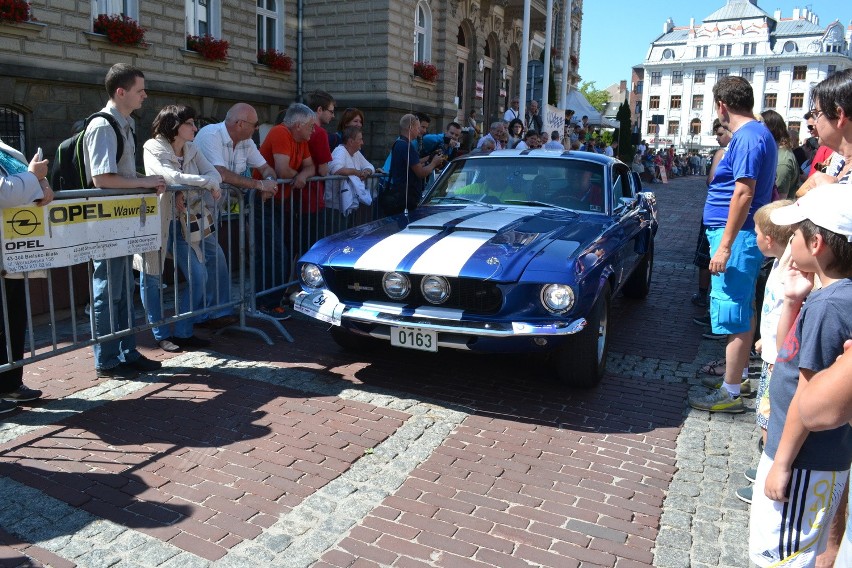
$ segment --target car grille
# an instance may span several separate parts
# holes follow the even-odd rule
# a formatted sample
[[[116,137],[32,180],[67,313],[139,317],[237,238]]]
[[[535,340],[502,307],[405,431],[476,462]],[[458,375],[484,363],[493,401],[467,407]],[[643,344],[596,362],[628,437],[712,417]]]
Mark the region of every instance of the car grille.
[[[439,306],[448,308],[459,309],[478,314],[496,314],[502,306],[502,292],[496,283],[467,278],[447,277],[451,291],[450,298]],[[326,272],[326,280],[330,290],[342,301],[362,302],[375,301],[390,301],[382,287],[383,272],[351,269],[336,269]],[[410,275],[412,290],[404,301],[408,307],[434,306],[423,297],[420,291],[422,275]]]

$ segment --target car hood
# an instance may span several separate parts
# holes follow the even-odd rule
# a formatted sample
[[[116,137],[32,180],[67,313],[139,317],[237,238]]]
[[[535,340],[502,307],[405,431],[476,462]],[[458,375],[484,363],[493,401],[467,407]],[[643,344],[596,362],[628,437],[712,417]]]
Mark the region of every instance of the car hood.
[[[517,281],[528,264],[549,245],[557,241],[562,243],[558,248],[566,263],[598,237],[610,221],[606,216],[551,209],[511,206],[480,206],[450,207],[421,207],[408,216],[402,215],[387,218],[340,233],[319,241],[301,260],[325,266],[387,272],[391,271],[494,280],[504,282]]]

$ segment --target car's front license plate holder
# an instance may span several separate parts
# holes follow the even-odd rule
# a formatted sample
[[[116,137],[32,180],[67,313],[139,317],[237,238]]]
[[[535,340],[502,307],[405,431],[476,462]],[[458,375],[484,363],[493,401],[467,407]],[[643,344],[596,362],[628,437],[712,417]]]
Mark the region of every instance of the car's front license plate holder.
[[[391,345],[398,347],[433,352],[438,352],[438,335],[436,331],[407,327],[397,327],[391,326],[390,331]]]

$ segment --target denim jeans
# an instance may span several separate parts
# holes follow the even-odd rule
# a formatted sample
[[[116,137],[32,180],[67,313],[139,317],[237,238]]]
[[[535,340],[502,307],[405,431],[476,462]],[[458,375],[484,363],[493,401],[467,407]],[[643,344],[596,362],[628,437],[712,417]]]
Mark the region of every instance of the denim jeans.
[[[96,332],[99,337],[123,330],[128,329],[128,315],[133,313],[133,284],[130,266],[132,257],[120,257],[103,260],[93,260],[93,291],[94,299],[92,310]],[[111,369],[123,362],[131,362],[137,360],[141,355],[136,349],[136,336],[131,334],[122,338],[96,343],[93,348],[96,369]],[[128,284],[130,289],[128,294]]]
[[[262,202],[257,195],[251,205],[254,224],[254,263],[255,291],[260,292],[284,284],[287,280],[290,266],[285,241],[290,236],[285,234],[285,219],[288,215],[281,202],[272,199]],[[279,298],[265,298],[266,302],[277,306]]]
[[[184,313],[220,304],[230,300],[230,277],[224,253],[218,243],[216,234],[211,234],[200,243],[204,254],[204,262],[200,261],[185,239],[181,230],[173,223],[170,228],[168,244],[163,253],[168,250],[173,253],[176,265],[185,278],[185,282],[177,283],[178,295],[177,313]],[[148,321],[152,323],[161,319],[162,276],[143,273],[141,279],[142,299]],[[174,323],[173,332],[175,337],[187,338],[193,335],[193,324],[208,319],[212,319],[232,314],[233,310],[229,305],[220,309],[198,317],[185,319]],[[165,325],[152,328],[155,339],[160,340],[169,338],[173,335]]]

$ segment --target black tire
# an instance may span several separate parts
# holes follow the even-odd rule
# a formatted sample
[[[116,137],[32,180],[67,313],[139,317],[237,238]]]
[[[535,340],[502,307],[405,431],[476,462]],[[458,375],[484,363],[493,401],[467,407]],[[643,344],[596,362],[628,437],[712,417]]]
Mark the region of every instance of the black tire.
[[[650,290],[653,269],[654,253],[654,241],[651,239],[648,250],[623,286],[622,290],[625,297],[636,299],[642,299],[646,297]]]
[[[333,326],[330,330],[331,337],[335,343],[346,351],[359,352],[367,351],[375,348],[378,342],[377,339],[352,332],[339,326]]]
[[[609,346],[609,312],[611,296],[610,285],[606,284],[587,319],[588,323],[584,330],[570,337],[563,347],[556,352],[554,359],[556,374],[559,380],[567,386],[582,388],[592,388],[598,385],[606,371],[606,362]]]

